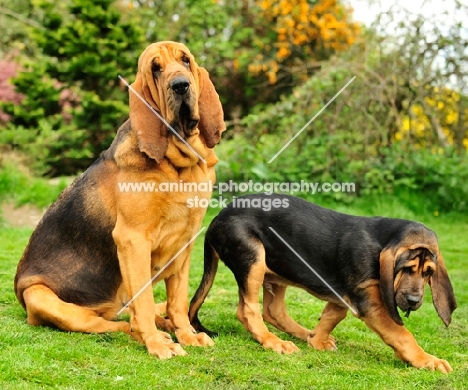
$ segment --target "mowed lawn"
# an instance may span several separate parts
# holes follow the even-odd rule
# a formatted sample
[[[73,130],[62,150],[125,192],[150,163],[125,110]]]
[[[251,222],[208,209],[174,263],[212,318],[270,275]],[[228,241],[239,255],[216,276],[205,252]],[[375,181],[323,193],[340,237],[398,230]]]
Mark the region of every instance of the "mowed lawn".
[[[403,321],[426,352],[449,361],[455,371],[448,375],[413,368],[395,358],[392,350],[360,321],[349,314],[333,333],[338,342],[338,352],[318,352],[308,347],[306,343],[274,330],[283,339],[294,341],[301,351],[292,355],[280,355],[262,348],[241,325],[235,317],[237,302],[237,286],[231,273],[224,265],[220,265],[214,286],[200,312],[200,319],[205,326],[219,333],[214,346],[205,348],[187,347],[188,356],[161,361],[147,354],[145,348],[124,334],[90,334],[68,333],[48,328],[32,327],[27,325],[24,311],[15,298],[13,284],[16,266],[32,231],[32,229],[0,228],[0,389],[36,389],[47,388],[70,389],[326,389],[468,389],[468,218],[415,216],[391,205],[382,205],[374,214],[418,219],[437,232],[458,302],[451,326],[446,329],[432,306],[429,287],[422,308]],[[316,324],[324,303],[300,290],[290,288],[286,297],[291,316],[306,327],[313,328]],[[192,257],[190,295],[197,289],[203,267],[202,249],[203,236],[197,240]],[[155,300],[164,300],[164,285],[154,287]],[[211,210],[203,222],[206,227],[216,212]],[[356,214],[365,214],[362,210],[341,208]]]

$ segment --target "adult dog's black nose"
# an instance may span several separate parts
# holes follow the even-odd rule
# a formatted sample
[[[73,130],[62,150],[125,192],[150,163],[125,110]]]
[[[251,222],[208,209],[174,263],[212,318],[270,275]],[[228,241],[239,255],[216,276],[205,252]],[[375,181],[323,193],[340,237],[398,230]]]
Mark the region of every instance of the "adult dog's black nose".
[[[420,302],[421,298],[419,296],[407,294],[406,299],[409,305],[414,306]]]
[[[176,78],[170,82],[170,86],[173,91],[180,95],[184,94],[188,91],[190,84],[187,78],[186,78],[182,76]]]

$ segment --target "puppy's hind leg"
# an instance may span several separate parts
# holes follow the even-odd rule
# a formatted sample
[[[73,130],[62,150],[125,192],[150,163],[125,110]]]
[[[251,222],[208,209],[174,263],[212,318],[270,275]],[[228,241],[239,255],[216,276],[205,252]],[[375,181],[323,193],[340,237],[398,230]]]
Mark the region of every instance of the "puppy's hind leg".
[[[271,287],[271,289],[264,287],[263,290],[263,319],[278,329],[298,338],[307,341],[308,338],[311,332],[309,329],[303,327],[290,317],[286,309],[285,296],[287,286],[284,286],[276,284],[272,284],[267,287]]]
[[[166,316],[167,308],[167,302],[163,302],[161,303],[156,303],[155,306],[156,315],[155,316],[155,323],[158,329],[161,329],[167,332],[175,332],[175,328],[171,320]]]
[[[251,265],[248,271],[247,275],[235,275],[239,285],[239,304],[237,312],[237,316],[247,330],[251,332],[255,340],[256,340],[266,348],[271,349],[279,353],[290,354],[299,350],[292,342],[282,340],[268,330],[264,322],[260,311],[259,300],[259,293],[263,283],[266,268],[265,257],[265,251],[263,245],[257,246],[257,255],[256,259]]]

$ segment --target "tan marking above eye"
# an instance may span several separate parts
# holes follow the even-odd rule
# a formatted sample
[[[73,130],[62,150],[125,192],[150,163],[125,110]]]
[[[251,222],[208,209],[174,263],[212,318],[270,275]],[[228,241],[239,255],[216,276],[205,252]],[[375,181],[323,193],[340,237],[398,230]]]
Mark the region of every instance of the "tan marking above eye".
[[[419,263],[419,259],[414,259],[409,261],[405,264],[405,268],[409,268],[409,267],[413,268],[414,267],[418,267]]]
[[[429,271],[435,272],[436,268],[436,264],[431,261],[430,262],[426,262],[423,267],[423,272],[425,273]]]
[[[417,272],[417,271],[419,267],[419,259],[418,257],[415,259],[411,260],[406,263],[403,269],[408,271],[409,269],[413,273]]]

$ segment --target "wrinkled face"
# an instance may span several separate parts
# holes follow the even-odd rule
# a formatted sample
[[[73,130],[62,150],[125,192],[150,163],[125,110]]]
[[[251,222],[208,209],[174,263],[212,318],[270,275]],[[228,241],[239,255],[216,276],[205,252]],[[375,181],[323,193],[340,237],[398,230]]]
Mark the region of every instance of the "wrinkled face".
[[[417,248],[415,249],[410,249],[404,252],[399,256],[395,265],[395,277],[394,282],[395,300],[398,307],[409,315],[410,311],[415,311],[422,305],[425,285],[436,270],[436,256],[425,248]]]
[[[150,102],[153,101],[156,108],[173,129],[181,135],[189,136],[196,127],[200,119],[198,108],[199,87],[198,82],[197,65],[191,53],[183,44],[171,42],[160,42],[149,46],[140,58],[139,65],[140,69],[145,75],[147,86],[144,91],[146,100]]]

